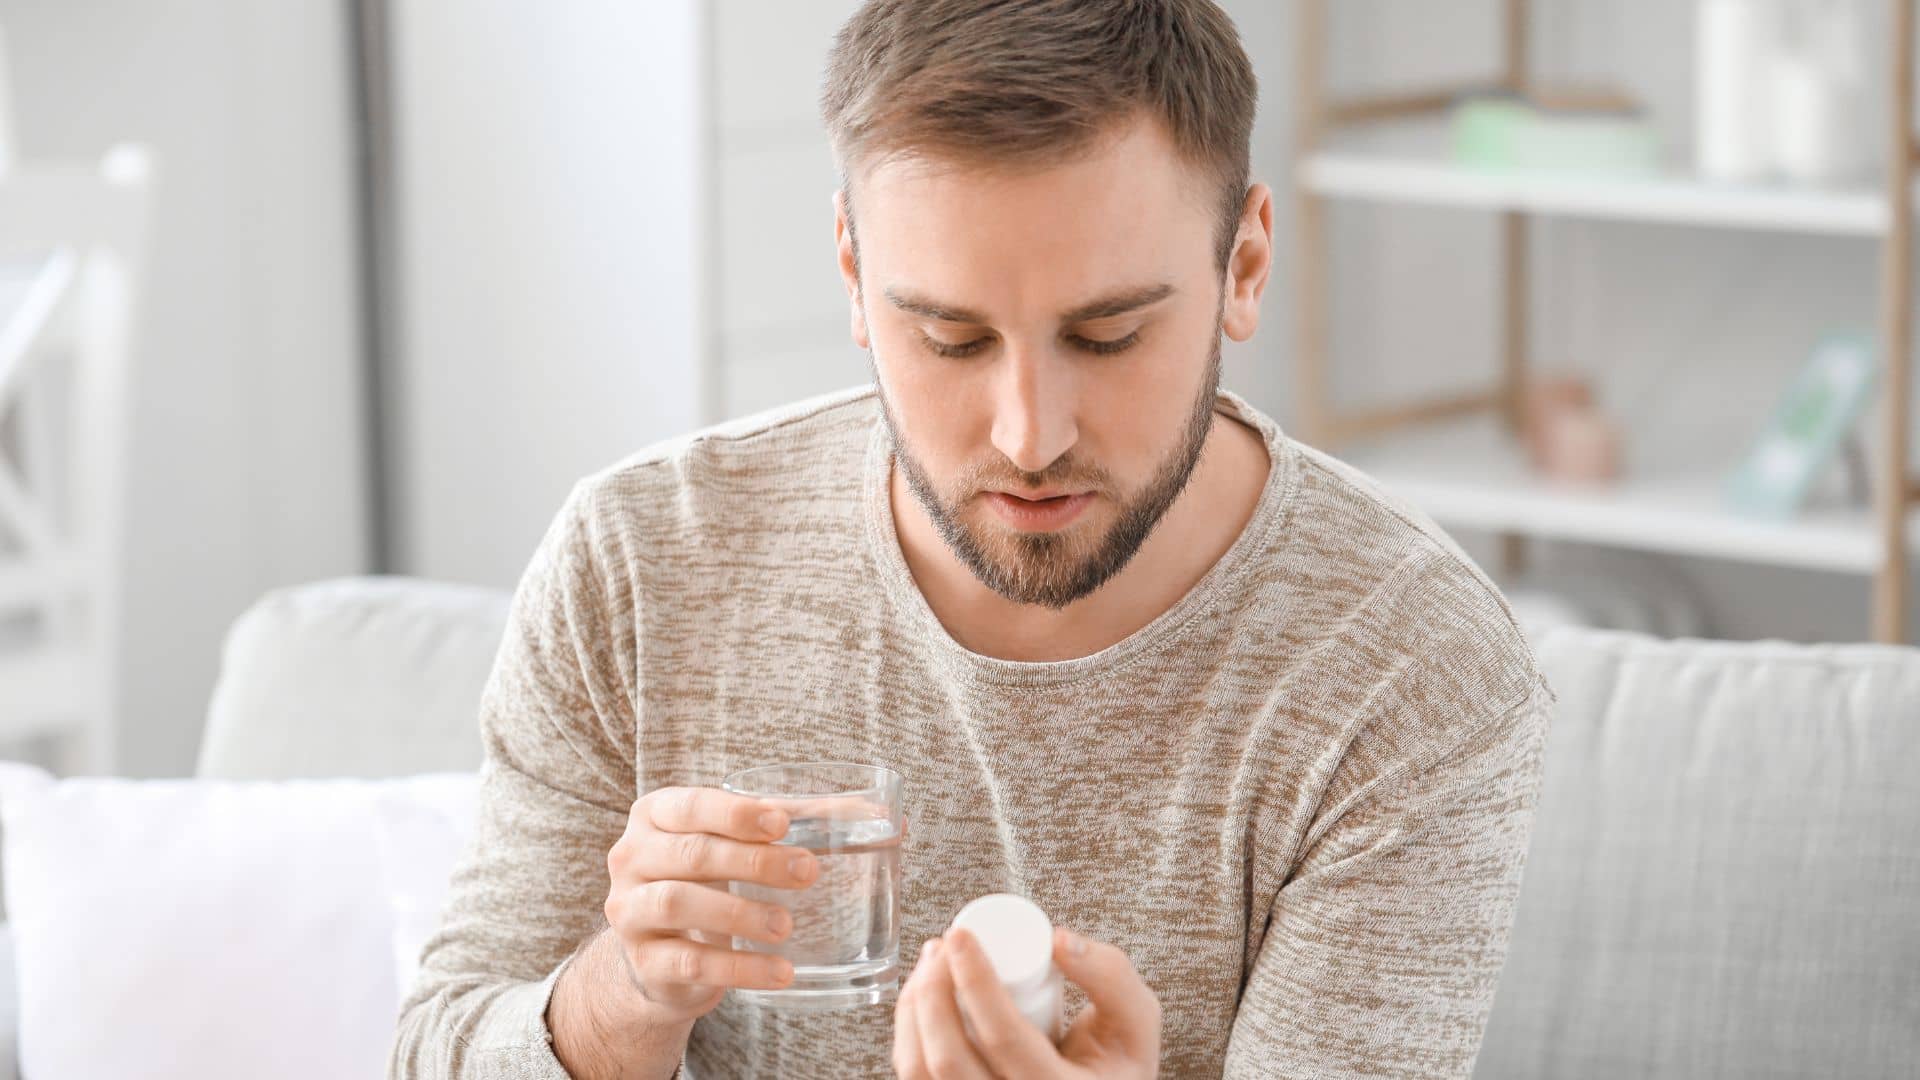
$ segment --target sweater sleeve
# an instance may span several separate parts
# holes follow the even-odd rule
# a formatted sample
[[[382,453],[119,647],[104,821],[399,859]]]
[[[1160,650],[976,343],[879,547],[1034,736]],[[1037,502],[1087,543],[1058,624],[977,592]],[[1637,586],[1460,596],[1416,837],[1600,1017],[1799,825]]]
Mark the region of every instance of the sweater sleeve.
[[[390,1079],[529,1078],[564,1080],[567,1075],[554,1054],[544,1013],[560,968],[578,945],[604,925],[608,851],[621,835],[635,794],[635,593],[603,570],[588,481],[581,483],[548,529],[516,591],[506,632],[482,698],[479,721],[483,746],[478,821],[473,840],[455,869],[439,928],[426,944],[418,976],[403,1001],[389,1066]]]
[[[1504,960],[1530,837],[1554,692],[1537,676],[1524,700],[1482,722],[1438,760],[1375,789],[1340,814],[1309,846],[1278,894],[1232,1029],[1224,1075],[1235,1078],[1469,1077],[1477,1055]]]

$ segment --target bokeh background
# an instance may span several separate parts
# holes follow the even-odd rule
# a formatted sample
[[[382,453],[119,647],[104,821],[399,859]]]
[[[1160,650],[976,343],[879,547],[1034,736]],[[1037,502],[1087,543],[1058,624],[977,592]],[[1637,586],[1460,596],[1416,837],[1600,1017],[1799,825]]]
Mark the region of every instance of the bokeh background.
[[[0,0],[14,161],[91,161],[119,140],[145,143],[156,163],[151,243],[135,326],[116,707],[117,771],[140,777],[189,774],[227,625],[269,588],[343,574],[397,573],[510,588],[572,480],[653,441],[866,379],[834,265],[830,197],[836,178],[814,106],[823,55],[852,0],[561,0]],[[1823,335],[1876,330],[1881,245],[1863,238],[1547,217],[1530,236],[1533,363],[1590,379],[1636,477],[1706,461],[1730,469]],[[1345,402],[1385,401],[1482,384],[1498,370],[1500,225],[1495,214],[1365,201],[1330,209],[1332,387]],[[1535,545],[1531,563],[1684,600],[1711,637],[1866,641],[1870,579],[1863,575],[1557,540]],[[1529,38],[1541,76],[1615,88],[1633,97],[1668,169],[1689,169],[1697,134],[1697,10],[1669,0],[1537,0]],[[1226,383],[1290,428],[1299,421],[1293,345],[1296,3],[1226,0],[1263,84],[1254,171],[1276,190],[1277,266],[1257,338],[1227,349]],[[1339,0],[1321,53],[1330,87],[1343,93],[1472,79],[1501,64],[1499,0]],[[1885,109],[1886,59],[1871,25],[1863,74],[1870,109]],[[1460,528],[1467,550],[1493,567],[1494,537]],[[1884,112],[1863,111],[1858,136],[1880,147]]]

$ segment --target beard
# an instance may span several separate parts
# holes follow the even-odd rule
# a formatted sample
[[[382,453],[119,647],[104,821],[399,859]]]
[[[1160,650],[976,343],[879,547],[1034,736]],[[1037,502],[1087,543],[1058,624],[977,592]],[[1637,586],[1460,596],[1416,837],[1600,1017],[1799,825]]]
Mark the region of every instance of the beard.
[[[1217,326],[1201,391],[1190,410],[1178,444],[1164,456],[1143,488],[1129,496],[1116,492],[1109,473],[1095,463],[1077,461],[1070,450],[1038,473],[1018,469],[1004,458],[971,467],[956,481],[950,494],[942,494],[902,437],[875,368],[874,378],[895,457],[912,494],[952,552],[988,589],[1013,602],[1059,610],[1096,591],[1129,563],[1189,483],[1211,429],[1220,380],[1221,344]],[[1120,511],[1105,532],[1094,536],[1071,525],[1057,533],[1029,532],[972,525],[960,519],[963,506],[983,491],[1051,487],[1099,492],[1115,500]]]

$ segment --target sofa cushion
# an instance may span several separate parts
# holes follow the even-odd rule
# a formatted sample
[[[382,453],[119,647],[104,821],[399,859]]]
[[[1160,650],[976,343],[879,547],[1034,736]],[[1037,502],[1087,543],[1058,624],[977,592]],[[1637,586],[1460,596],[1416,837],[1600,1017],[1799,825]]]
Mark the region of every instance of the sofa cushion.
[[[412,986],[428,941],[439,929],[456,862],[471,842],[478,820],[479,778],[477,772],[413,779],[400,795],[382,801],[377,835],[385,894],[392,914],[391,955],[395,974],[394,983],[404,998]]]
[[[0,1080],[17,1080],[19,1007],[16,972],[15,946],[11,924],[0,924]]]
[[[1509,953],[1475,1076],[1497,1078],[1911,1076],[1920,1055],[1920,747],[1920,650],[1890,646],[1666,641],[1624,632],[1556,628],[1534,641],[1544,673],[1561,697],[1545,756],[1543,785]]]
[[[504,630],[510,595],[503,591],[393,577],[340,579],[278,590],[265,596],[237,620],[226,638],[220,674],[211,702],[197,772],[203,777],[240,779],[347,776],[372,778],[475,769],[479,766],[478,701]]]

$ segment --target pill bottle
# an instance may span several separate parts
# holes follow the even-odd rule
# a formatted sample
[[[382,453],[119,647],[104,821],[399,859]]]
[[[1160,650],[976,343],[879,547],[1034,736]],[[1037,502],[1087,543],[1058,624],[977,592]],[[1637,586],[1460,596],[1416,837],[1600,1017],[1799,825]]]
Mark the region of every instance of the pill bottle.
[[[980,897],[966,904],[953,919],[953,927],[966,929],[975,936],[1019,1011],[1057,1045],[1063,1034],[1063,977],[1053,960],[1053,928],[1046,913],[1032,901],[1019,895],[1000,893]]]

